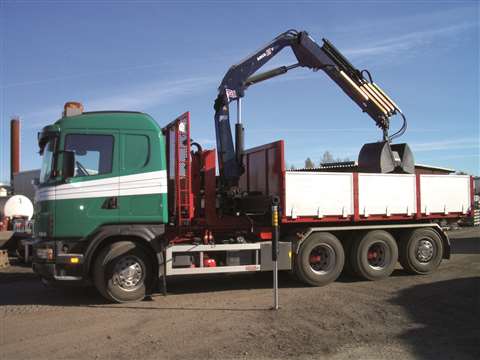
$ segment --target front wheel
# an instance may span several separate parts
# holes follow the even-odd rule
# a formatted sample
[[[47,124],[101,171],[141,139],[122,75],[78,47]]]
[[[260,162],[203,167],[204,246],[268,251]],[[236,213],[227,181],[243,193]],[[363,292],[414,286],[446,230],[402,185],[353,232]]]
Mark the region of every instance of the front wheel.
[[[339,240],[333,234],[325,232],[312,233],[301,245],[297,255],[296,254],[294,267],[296,276],[303,282],[315,286],[324,286],[336,280],[340,274],[344,265],[345,257],[343,248]]]
[[[117,302],[126,302],[142,300],[150,292],[153,276],[153,262],[145,249],[139,244],[129,241],[120,241],[108,245],[100,251],[95,261],[94,268],[94,282],[97,289],[103,297],[110,301]]]

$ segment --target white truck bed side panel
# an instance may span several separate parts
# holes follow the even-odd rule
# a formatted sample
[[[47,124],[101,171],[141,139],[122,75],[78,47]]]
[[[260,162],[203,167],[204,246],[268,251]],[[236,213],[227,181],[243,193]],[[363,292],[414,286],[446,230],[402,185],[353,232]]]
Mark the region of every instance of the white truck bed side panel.
[[[371,174],[359,173],[359,214],[365,216],[377,214],[386,215],[395,214],[410,215],[416,213],[416,182],[415,175],[405,174]]]
[[[421,206],[421,212],[424,214],[434,213],[467,212],[471,206],[470,191],[470,177],[467,175],[420,175]]]
[[[321,217],[330,215],[341,216],[348,216],[353,214],[353,177],[352,173],[324,173],[302,172],[287,172],[285,176],[286,186],[285,190],[286,196],[286,216],[294,218],[298,216],[308,216]]]

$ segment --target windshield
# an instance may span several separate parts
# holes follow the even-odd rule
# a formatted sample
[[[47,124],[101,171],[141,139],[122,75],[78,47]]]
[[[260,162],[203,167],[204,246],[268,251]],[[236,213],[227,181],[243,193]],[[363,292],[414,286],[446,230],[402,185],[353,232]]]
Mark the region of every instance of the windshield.
[[[53,148],[54,140],[53,138],[49,140],[48,141],[44,148],[43,155],[41,171],[39,180],[40,184],[45,183],[51,177],[53,160]]]

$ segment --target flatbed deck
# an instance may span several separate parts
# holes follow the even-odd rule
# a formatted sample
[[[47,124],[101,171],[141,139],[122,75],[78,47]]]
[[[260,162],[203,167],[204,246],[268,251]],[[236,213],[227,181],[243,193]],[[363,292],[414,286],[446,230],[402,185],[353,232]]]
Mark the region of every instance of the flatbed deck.
[[[349,222],[359,223],[377,221],[421,221],[439,219],[452,219],[464,217],[471,211],[473,202],[473,178],[468,175],[397,174],[360,173],[356,172],[315,172],[289,171],[285,169],[283,140],[247,150],[244,162],[246,170],[240,181],[242,189],[249,192],[255,191],[280,197],[283,211],[282,224],[294,223]]]

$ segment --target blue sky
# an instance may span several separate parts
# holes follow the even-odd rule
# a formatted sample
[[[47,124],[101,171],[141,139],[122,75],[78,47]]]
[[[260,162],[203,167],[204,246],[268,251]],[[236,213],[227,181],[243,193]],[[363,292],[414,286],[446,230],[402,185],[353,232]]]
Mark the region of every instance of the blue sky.
[[[38,168],[40,159],[36,152],[36,135],[40,128],[57,120],[66,100],[82,101],[87,110],[136,110],[150,113],[161,126],[188,109],[192,115],[192,137],[206,147],[214,147],[213,103],[219,84],[227,68],[289,28],[306,30],[320,42],[322,37],[329,38],[359,69],[368,68],[376,81],[399,105],[407,116],[409,128],[400,141],[409,143],[418,162],[479,174],[479,3],[475,1],[394,1],[279,2],[263,1],[231,2],[227,1],[184,2],[16,1],[0,1],[0,180],[9,179],[9,119],[13,114],[22,118],[22,170]],[[288,164],[302,166],[307,155],[317,163],[327,149],[336,157],[356,159],[362,143],[377,141],[382,136],[372,121],[322,72],[314,73],[305,69],[297,69],[282,77],[251,87],[244,101],[244,118],[247,147],[279,139],[286,139],[286,157]],[[276,66],[295,62],[290,50],[285,51],[270,63]],[[393,129],[401,123],[393,120]]]

